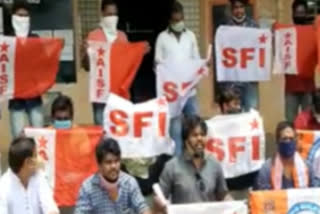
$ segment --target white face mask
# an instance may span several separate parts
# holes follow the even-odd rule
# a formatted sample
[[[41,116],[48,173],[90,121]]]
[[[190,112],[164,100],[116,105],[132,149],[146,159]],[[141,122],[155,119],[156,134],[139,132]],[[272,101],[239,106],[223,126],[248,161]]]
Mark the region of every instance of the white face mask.
[[[176,32],[180,33],[185,29],[185,25],[184,21],[181,21],[177,23],[171,25],[172,30]]]
[[[30,29],[30,17],[25,17],[14,15],[12,17],[12,25],[15,32],[15,35],[18,37],[27,37],[29,33]]]
[[[241,24],[245,21],[246,17],[246,15],[242,16],[244,17],[238,18],[234,16],[232,16],[232,18],[237,24]]]
[[[318,124],[319,122],[320,124],[320,115],[319,114],[315,114],[314,116]]]
[[[104,31],[105,31],[111,34],[115,34],[117,33],[118,17],[119,16],[106,16],[101,19],[101,23],[100,24]]]

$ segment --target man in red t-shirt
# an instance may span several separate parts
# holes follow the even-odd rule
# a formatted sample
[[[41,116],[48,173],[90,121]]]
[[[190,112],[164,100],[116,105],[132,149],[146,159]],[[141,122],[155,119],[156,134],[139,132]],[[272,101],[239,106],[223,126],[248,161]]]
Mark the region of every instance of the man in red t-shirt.
[[[303,63],[304,74],[292,75],[285,75],[285,97],[286,105],[285,109],[286,115],[286,119],[291,122],[293,122],[299,111],[299,107],[303,111],[307,109],[311,105],[312,101],[312,93],[315,89],[314,74],[317,62],[317,55],[316,53],[308,58],[308,62]],[[295,0],[292,6],[293,12],[293,20],[295,25],[305,25],[309,24],[307,17],[308,5],[303,1]],[[303,73],[300,70],[299,73]]]
[[[320,89],[317,89],[316,92],[314,92],[312,100],[313,102],[313,107],[308,110],[306,110],[300,113],[295,120],[294,124],[296,129],[303,130],[320,130]]]

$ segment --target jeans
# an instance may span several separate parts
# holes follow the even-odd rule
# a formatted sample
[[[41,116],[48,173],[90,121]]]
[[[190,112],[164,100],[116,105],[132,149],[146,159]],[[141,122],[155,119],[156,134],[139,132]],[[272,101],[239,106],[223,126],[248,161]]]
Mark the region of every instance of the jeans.
[[[301,107],[301,110],[305,110],[312,105],[312,94],[310,93],[296,92],[298,93],[286,93],[285,100],[286,103],[285,106],[286,119],[290,122],[294,122],[295,119],[299,111],[299,107]]]
[[[256,109],[258,108],[258,100],[259,96],[258,89],[258,83],[252,82],[228,82],[224,83],[220,83],[219,86],[220,93],[224,90],[228,89],[230,88],[235,90],[240,94],[241,108],[246,112],[251,111],[249,110],[253,108]]]
[[[29,125],[33,127],[40,128],[44,126],[43,112],[43,108],[41,104],[36,106],[32,106],[32,107],[27,106],[23,109],[9,109],[10,113],[10,117],[11,133],[13,138],[15,138],[21,134],[23,130],[27,125],[26,121],[25,120],[25,114],[27,114]]]
[[[105,104],[99,103],[93,103],[92,105],[93,109],[94,119],[94,124],[96,125],[103,126],[103,120],[104,114]]]
[[[180,116],[173,118],[171,118],[170,123],[170,128],[169,130],[171,138],[175,141],[175,146],[176,144],[175,151],[175,155],[178,156],[182,154],[183,153],[183,149],[182,130],[182,121],[183,115],[193,115],[199,114],[198,113],[198,106],[196,96],[191,96],[193,97],[190,97],[184,107],[182,113],[184,114]]]

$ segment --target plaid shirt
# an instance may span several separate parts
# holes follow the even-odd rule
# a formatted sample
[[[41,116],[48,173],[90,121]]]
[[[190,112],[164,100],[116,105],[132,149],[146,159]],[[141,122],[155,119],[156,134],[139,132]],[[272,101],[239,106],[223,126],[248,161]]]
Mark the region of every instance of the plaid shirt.
[[[74,214],[134,214],[132,213],[140,214],[148,209],[143,196],[141,192],[135,179],[129,175],[123,172],[120,173],[118,184],[119,186],[119,194],[117,201],[113,202],[109,197],[107,192],[101,187],[100,183],[100,179],[98,174],[96,174],[87,179],[82,185],[79,195]]]

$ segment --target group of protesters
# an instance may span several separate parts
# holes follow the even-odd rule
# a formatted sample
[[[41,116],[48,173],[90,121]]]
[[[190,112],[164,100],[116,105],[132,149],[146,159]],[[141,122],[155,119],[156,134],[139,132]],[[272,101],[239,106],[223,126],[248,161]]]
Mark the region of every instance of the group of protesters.
[[[147,162],[147,178],[136,176],[122,158],[122,152],[116,139],[104,137],[97,144],[95,154],[98,171],[82,183],[74,209],[74,214],[135,213],[143,214],[156,213],[167,213],[168,204],[185,204],[234,200],[229,191],[242,189],[257,190],[276,190],[298,188],[320,187],[320,182],[313,167],[302,159],[297,150],[298,130],[320,130],[320,90],[316,90],[314,75],[308,79],[297,76],[285,75],[285,103],[286,121],[279,122],[275,130],[276,149],[272,158],[268,159],[258,171],[233,179],[226,179],[220,162],[211,155],[206,154],[208,127],[198,108],[196,88],[192,91],[179,116],[170,119],[170,136],[175,143],[175,150],[172,156],[162,155],[155,158],[139,160],[140,162]],[[42,171],[43,165],[39,159],[35,139],[24,136],[24,128],[28,126],[39,128],[44,127],[41,97],[29,99],[13,99],[9,101],[10,125],[13,138],[8,151],[8,169],[0,179],[0,214],[56,214],[60,213],[54,198],[52,189]],[[183,6],[176,0],[172,6],[168,28],[161,32],[157,39],[155,49],[155,62],[156,66],[169,59],[173,60],[186,61],[200,58],[197,41],[195,34],[185,26]],[[258,82],[227,82],[219,84],[219,107],[222,115],[233,115],[248,112],[252,109],[258,109]],[[118,10],[116,2],[112,0],[102,0],[100,27],[89,33],[84,49],[88,49],[88,42],[93,41],[107,43],[129,43],[125,33],[117,29],[118,19]],[[74,107],[72,98],[61,94],[53,102],[51,108],[51,124],[50,128],[60,130],[70,129],[77,126],[74,122]],[[12,32],[9,36],[24,37],[36,37],[30,31],[30,21],[31,13],[27,3],[18,1],[12,6]],[[231,8],[231,18],[225,25],[259,28],[258,24],[246,13],[247,0],[230,0]],[[293,22],[297,25],[311,24],[307,18],[308,4],[302,0],[295,0],[292,6],[293,12]],[[103,113],[107,104],[92,103],[95,126],[103,126]],[[88,69],[90,64],[88,56],[85,51],[81,54],[84,67]],[[153,195],[153,186],[158,183],[165,199],[158,194]],[[150,51],[150,45],[145,42],[145,55]],[[24,122],[25,113],[29,121],[28,125]]]

